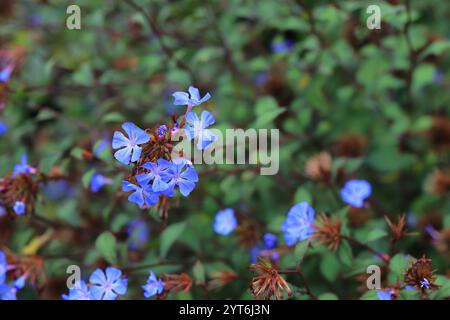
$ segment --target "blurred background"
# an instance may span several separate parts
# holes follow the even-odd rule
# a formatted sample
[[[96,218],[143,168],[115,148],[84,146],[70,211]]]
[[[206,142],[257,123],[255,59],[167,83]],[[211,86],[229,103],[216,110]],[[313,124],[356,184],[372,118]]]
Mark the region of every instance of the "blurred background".
[[[99,266],[114,265],[123,269],[129,279],[128,299],[142,298],[141,286],[145,281],[148,269],[134,266],[152,266],[156,274],[187,272],[197,283],[189,292],[175,293],[168,298],[222,298],[251,299],[248,286],[252,276],[247,267],[254,261],[264,233],[271,232],[278,237],[279,265],[283,268],[296,267],[296,253],[285,245],[280,227],[291,205],[307,200],[317,211],[340,217],[351,235],[385,253],[391,249],[385,214],[395,221],[404,214],[409,234],[397,243],[392,254],[430,257],[447,292],[438,297],[449,297],[450,247],[450,55],[450,7],[444,1],[392,1],[222,0],[215,1],[127,0],[121,1],[1,0],[0,9],[0,91],[0,176],[6,176],[26,152],[29,163],[44,173],[61,177],[41,186],[35,210],[38,217],[0,217],[0,245],[16,255],[39,258],[36,284],[25,288],[20,297],[31,299],[58,299],[65,290],[66,266],[77,263],[87,275]],[[181,109],[173,105],[173,91],[186,91],[191,84],[213,96],[204,107],[216,116],[215,128],[278,128],[280,132],[280,173],[275,176],[260,176],[254,166],[196,166],[201,178],[190,198],[177,198],[171,205],[168,222],[161,221],[156,210],[143,211],[127,201],[119,186],[127,171],[112,157],[111,136],[127,120],[147,129],[169,122],[171,114],[182,115]],[[367,297],[365,268],[370,264],[381,264],[369,251],[343,246],[335,252],[314,244],[301,264],[312,291],[325,298],[356,299]],[[373,186],[371,205],[361,209],[346,207],[339,197],[339,189],[350,178],[367,179]],[[223,208],[234,208],[240,226],[228,237],[213,233],[214,215]],[[408,265],[400,257],[394,265],[383,267],[383,286],[394,285]],[[81,30],[66,29],[67,7],[75,2],[81,9]],[[366,8],[374,3],[381,9],[381,29],[368,30]],[[297,299],[307,299],[296,277],[286,277]],[[94,193],[90,183],[97,172],[111,181]],[[173,225],[170,235],[161,236]]]

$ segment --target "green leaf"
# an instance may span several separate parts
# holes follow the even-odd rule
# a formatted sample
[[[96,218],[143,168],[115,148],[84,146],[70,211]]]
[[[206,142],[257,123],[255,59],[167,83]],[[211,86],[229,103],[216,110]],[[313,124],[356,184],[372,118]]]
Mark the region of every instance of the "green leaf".
[[[318,296],[318,299],[321,300],[338,300],[338,298],[335,294],[327,292],[328,293],[324,293]]]
[[[116,263],[117,259],[117,252],[116,254],[117,244],[116,239],[112,233],[108,232],[104,232],[97,238],[95,243],[95,247],[99,255],[100,255],[105,258],[108,262],[112,264]]]
[[[196,284],[201,285],[205,284],[205,268],[203,264],[199,261],[198,261],[194,264],[193,269],[193,274],[196,281]]]
[[[405,255],[400,253],[400,254],[395,255],[390,261],[390,263],[389,268],[390,266],[391,273],[394,278],[394,280],[396,280],[395,278],[398,277],[404,273],[409,266],[409,262],[405,259]]]
[[[367,242],[369,242],[377,240],[386,236],[387,234],[387,232],[381,229],[374,229],[370,231],[367,236]]]
[[[297,203],[304,201],[311,203],[312,201],[312,197],[310,193],[306,188],[301,187],[299,188],[298,188],[294,196],[294,202]]]
[[[296,260],[297,260],[297,265],[299,265],[303,260],[306,253],[308,249],[308,241],[303,241],[296,244],[294,252]]]
[[[70,153],[72,157],[73,157],[79,160],[83,160],[83,157],[84,149],[77,147],[76,147],[72,149]]]
[[[117,112],[109,112],[111,113],[107,113],[102,119],[102,122],[105,123],[122,122],[126,121],[125,120],[124,116],[121,113]]]
[[[332,253],[327,252],[322,259],[320,265],[320,269],[325,278],[331,282],[335,281],[340,270],[340,267],[339,262],[336,256]]]
[[[360,300],[379,300],[378,296],[377,295],[377,290],[370,290],[366,292],[360,297]]]
[[[184,230],[186,226],[185,222],[175,224],[171,225],[162,233],[161,237],[160,252],[160,257],[165,258],[168,252],[175,241],[180,237]]]
[[[255,109],[255,113],[256,119],[254,127],[259,128],[263,128],[271,126],[273,124],[273,120],[286,110],[283,108],[279,107],[275,99],[271,97],[262,97],[257,101]]]
[[[353,258],[352,249],[348,242],[344,240],[340,245],[338,255],[339,253],[339,257],[342,262],[349,267],[351,267],[353,264]]]

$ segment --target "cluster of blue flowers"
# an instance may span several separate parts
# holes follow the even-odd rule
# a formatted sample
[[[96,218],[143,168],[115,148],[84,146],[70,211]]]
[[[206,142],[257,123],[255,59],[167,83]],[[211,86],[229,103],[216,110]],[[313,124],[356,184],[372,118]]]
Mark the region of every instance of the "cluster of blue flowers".
[[[25,275],[18,278],[11,284],[6,283],[6,274],[10,268],[9,268],[4,252],[0,250],[0,300],[17,300],[17,292],[25,286],[26,277]]]
[[[74,287],[70,289],[68,294],[63,294],[62,297],[65,300],[116,300],[118,297],[126,294],[128,281],[122,275],[122,271],[113,267],[107,267],[105,271],[101,269],[97,269],[89,276],[89,285],[83,279],[76,283]],[[144,292],[144,296],[148,298],[162,293],[164,289],[164,285],[161,279],[157,279],[155,274],[150,269],[150,275],[147,280],[146,284],[142,286]]]
[[[122,277],[122,271],[113,267],[109,267],[104,271],[101,269],[96,269],[89,278],[90,286],[87,285],[85,281],[81,280],[75,284],[74,288],[69,289],[69,294],[62,296],[64,300],[115,300],[120,295],[124,295],[127,290],[127,279]]]
[[[197,173],[189,163],[180,158],[172,162],[160,158],[156,163],[147,162],[141,167],[149,171],[148,172],[136,175],[137,184],[124,180],[122,186],[123,192],[133,192],[128,198],[129,201],[137,204],[142,208],[154,205],[158,202],[161,194],[169,197],[173,197],[175,193],[175,187],[177,187],[182,195],[186,197],[191,193],[198,181],[198,177]]]
[[[175,188],[178,188],[181,194],[186,197],[193,191],[198,180],[198,176],[192,164],[187,159],[179,158],[169,161],[160,157],[156,162],[147,162],[141,165],[138,169],[143,172],[135,175],[136,184],[124,179],[122,186],[123,192],[132,192],[127,199],[131,202],[136,203],[141,209],[157,204],[161,195],[173,197],[175,193]],[[204,110],[199,119],[195,112],[191,111],[193,106],[197,106],[210,99],[211,95],[208,93],[201,99],[199,89],[190,86],[188,92],[177,92],[173,94],[175,105],[187,105],[187,110],[185,115],[186,135],[189,140],[197,139],[197,149],[207,149],[218,137],[207,128],[216,122],[211,113]],[[118,131],[113,134],[112,148],[117,150],[113,156],[120,162],[126,165],[137,162],[141,158],[142,146],[150,141],[150,137],[148,133],[129,121],[121,125],[125,133]],[[97,190],[109,180],[100,175],[92,178],[91,187],[92,191]],[[163,138],[169,129],[165,124],[156,129],[158,137]],[[178,125],[174,125],[171,131],[178,130]]]
[[[314,221],[315,210],[306,202],[300,202],[292,207],[289,211],[287,217],[281,225],[281,229],[284,234],[284,237],[287,245],[291,246],[308,238],[315,230],[313,225]]]
[[[366,199],[369,198],[372,192],[372,188],[370,183],[364,180],[349,180],[340,191],[341,192],[341,196],[344,202],[354,207],[358,208],[362,208]]]

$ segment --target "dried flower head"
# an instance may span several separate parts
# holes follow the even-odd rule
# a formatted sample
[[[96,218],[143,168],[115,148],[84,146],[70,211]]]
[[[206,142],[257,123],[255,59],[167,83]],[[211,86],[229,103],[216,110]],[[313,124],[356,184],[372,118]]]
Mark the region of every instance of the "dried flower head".
[[[262,258],[258,258],[258,263],[250,265],[249,269],[254,273],[256,273],[256,277],[253,278],[250,284],[250,291],[256,299],[261,300],[268,300],[275,299],[279,300],[284,299],[285,295],[291,296],[292,292],[284,278],[279,274],[277,268],[267,261]]]
[[[352,158],[364,156],[367,143],[366,139],[362,136],[358,134],[351,133],[345,135],[338,139],[334,146],[334,150],[336,155],[342,157],[348,157]]]
[[[319,180],[325,182],[329,182],[331,175],[331,166],[332,160],[330,154],[327,152],[322,152],[317,154],[310,158],[308,160],[305,166],[305,172],[308,177],[315,180]]]
[[[164,287],[164,291],[158,296],[158,299],[165,299],[168,294],[172,293],[181,292],[179,291],[187,292],[191,289],[193,282],[192,278],[186,273],[182,273],[180,274],[166,274],[162,275],[161,279],[163,283]]]
[[[431,127],[426,134],[426,136],[432,148],[437,151],[442,151],[450,148],[450,118],[441,116],[433,118],[433,123]]]
[[[239,223],[235,230],[237,237],[237,241],[242,244],[245,248],[249,249],[253,247],[257,243],[261,237],[262,232],[260,223],[256,220],[252,218],[245,217],[240,219]]]
[[[312,236],[314,240],[315,239],[320,243],[328,246],[329,250],[334,251],[338,248],[341,240],[341,233],[340,235],[341,227],[341,221],[337,220],[331,221],[326,214],[322,213],[317,219],[317,223],[315,226],[315,231]]]
[[[232,271],[222,271],[220,272],[215,273],[212,275],[212,279],[208,282],[208,289],[215,289],[226,285],[232,282],[237,279],[238,279],[238,275]]]
[[[406,215],[402,215],[398,220],[396,224],[394,224],[386,215],[385,218],[392,232],[393,240],[397,241],[402,238],[405,234],[406,219]]]
[[[433,244],[439,252],[441,252],[444,256],[449,257],[450,257],[450,228],[448,228],[437,232],[436,232],[434,237],[433,238]]]
[[[423,292],[427,289],[437,289],[439,286],[435,284],[436,277],[434,274],[435,270],[431,270],[432,259],[427,259],[424,254],[423,258],[418,259],[406,270],[405,274],[405,278],[404,280],[405,284],[410,285],[422,291]]]
[[[445,171],[437,169],[427,177],[425,184],[425,190],[430,193],[433,194],[443,196],[447,195],[450,191],[450,170]]]

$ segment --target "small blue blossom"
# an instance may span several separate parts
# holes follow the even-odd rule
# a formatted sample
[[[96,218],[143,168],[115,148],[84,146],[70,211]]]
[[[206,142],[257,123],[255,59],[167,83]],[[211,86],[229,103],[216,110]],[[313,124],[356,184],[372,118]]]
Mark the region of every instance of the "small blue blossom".
[[[188,90],[189,93],[185,92],[180,92],[180,91],[173,93],[173,97],[175,98],[174,103],[176,105],[180,105],[197,106],[205,102],[211,98],[211,95],[207,92],[204,97],[200,99],[200,93],[198,89],[192,86],[190,86]]]
[[[360,208],[364,206],[364,201],[371,195],[372,189],[371,184],[364,180],[349,180],[341,190],[340,190],[343,201],[348,204],[356,208]]]
[[[3,251],[0,251],[0,284],[3,284],[5,280],[6,276],[6,272],[8,271],[8,264],[6,258],[6,257]]]
[[[89,289],[85,281],[81,280],[74,286],[74,288],[69,289],[69,294],[67,295],[63,294],[62,297],[65,300],[91,300],[91,294]]]
[[[430,284],[428,280],[429,279],[424,278],[420,283],[420,287],[423,288],[430,289]]]
[[[127,279],[121,278],[122,274],[122,271],[113,267],[108,267],[105,272],[100,269],[95,270],[93,274],[90,276],[89,281],[92,285],[90,289],[91,298],[94,300],[114,300],[120,295],[124,295],[127,290]]]
[[[76,194],[74,189],[68,180],[62,179],[58,179],[60,180],[54,180],[47,182],[43,188],[43,192],[45,196],[54,201],[57,201],[72,197]]]
[[[132,162],[139,160],[142,150],[142,149],[139,145],[146,143],[150,140],[149,135],[143,130],[138,127],[133,123],[127,122],[122,125],[122,127],[128,136],[128,139],[121,131],[116,131],[113,136],[112,147],[114,149],[121,149],[115,152],[114,157],[120,162],[127,165]]]
[[[379,290],[378,292],[377,290],[377,295],[380,301],[381,300],[392,300],[391,294],[387,292]]]
[[[25,285],[25,284],[27,277],[26,275],[23,275],[21,276],[15,280],[13,284],[14,288],[16,288],[18,290],[22,289]]]
[[[141,174],[142,183],[147,184],[152,181],[152,191],[157,192],[163,191],[169,188],[168,181],[170,177],[168,173],[168,169],[174,164],[162,158],[157,160],[157,163],[148,162],[142,165],[143,169],[144,168],[150,171],[147,173]]]
[[[7,66],[7,67],[0,71],[0,82],[3,83],[7,83],[10,79],[10,77],[14,68],[12,65]]]
[[[6,209],[2,204],[0,201],[0,218],[6,215],[7,214],[7,210]]]
[[[236,217],[235,219],[234,210],[229,208],[218,212],[215,217],[214,227],[214,231],[218,234],[224,235],[228,235],[236,228],[238,223]]]
[[[127,198],[130,202],[138,204],[139,207],[142,208],[145,206],[151,206],[155,204],[159,201],[159,193],[153,192],[151,185],[144,183],[146,178],[142,175],[136,175],[136,179],[139,185],[135,185],[129,182],[124,180],[122,184],[122,189],[124,192],[135,191]]]
[[[144,220],[140,219],[133,219],[127,226],[127,233],[129,237],[128,245],[130,249],[136,249],[148,243],[149,237],[149,228],[147,224]]]
[[[198,182],[198,175],[194,168],[185,161],[176,161],[168,168],[167,173],[170,177],[168,184],[169,188],[164,192],[168,196],[173,196],[175,187],[178,186],[181,194],[186,197],[192,192],[195,187],[195,183]]]
[[[277,53],[282,53],[287,52],[293,48],[294,44],[295,43],[291,40],[287,39],[282,39],[284,40],[276,40],[272,42],[271,46],[272,52]]]
[[[162,293],[164,289],[164,285],[161,279],[157,279],[156,276],[153,271],[150,270],[150,275],[145,285],[141,286],[144,290],[144,294],[145,298],[149,298],[155,295],[158,295]]]
[[[90,186],[91,191],[95,193],[99,191],[103,186],[108,184],[112,184],[112,179],[108,178],[107,178],[101,174],[97,173],[95,173],[92,177],[91,179]]]
[[[13,286],[11,286],[5,283],[1,284],[0,285],[0,300],[17,300],[17,295],[16,295],[18,290]]]
[[[16,201],[13,207],[14,212],[18,215],[22,215],[24,214],[26,210],[26,206],[24,202],[22,201]]]
[[[0,136],[5,134],[8,130],[8,127],[6,123],[2,121],[0,121]]]
[[[275,235],[271,233],[266,233],[263,238],[264,243],[264,247],[267,249],[272,249],[276,247],[277,245],[277,239],[276,235]]]
[[[287,245],[291,246],[300,241],[307,239],[314,231],[313,222],[314,224],[314,216],[315,212],[313,208],[306,202],[300,202],[291,208],[285,220],[282,224],[281,229],[283,231],[285,239]]]
[[[27,164],[27,157],[26,153],[23,153],[21,158],[21,162],[20,163],[15,165],[13,169],[13,177],[14,177],[20,174],[34,174],[36,171],[36,169]]]
[[[217,140],[217,135],[213,134],[211,130],[205,129],[214,124],[215,120],[212,114],[204,109],[201,114],[200,120],[195,112],[189,112],[186,117],[186,134],[188,139],[191,140],[197,137],[197,149],[202,150],[207,149],[213,142]]]
[[[161,125],[157,130],[158,137],[162,138],[166,133],[168,129],[169,128],[165,125]]]

